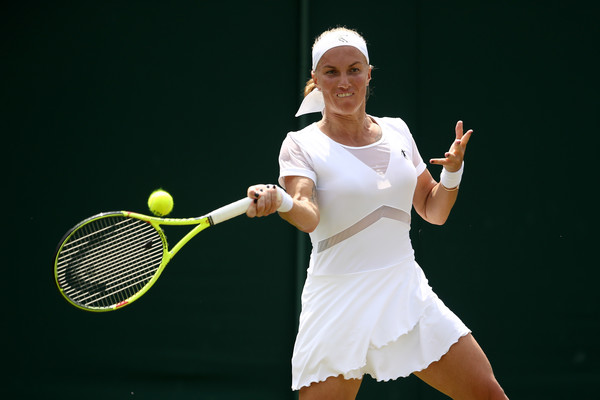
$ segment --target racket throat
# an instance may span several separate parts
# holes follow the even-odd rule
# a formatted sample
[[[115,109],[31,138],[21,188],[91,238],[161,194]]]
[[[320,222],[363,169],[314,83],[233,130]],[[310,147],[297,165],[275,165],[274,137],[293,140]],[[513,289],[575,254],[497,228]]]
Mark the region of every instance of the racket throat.
[[[198,225],[184,236],[171,250],[168,254],[170,258],[174,257],[185,244],[200,232],[205,229],[215,224],[210,221],[210,216],[205,217]]]

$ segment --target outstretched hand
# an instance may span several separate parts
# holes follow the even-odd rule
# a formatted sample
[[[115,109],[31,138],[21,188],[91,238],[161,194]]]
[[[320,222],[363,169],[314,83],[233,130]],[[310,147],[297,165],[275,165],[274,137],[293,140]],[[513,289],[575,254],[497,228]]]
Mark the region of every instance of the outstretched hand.
[[[448,152],[445,153],[444,158],[435,158],[430,160],[430,164],[441,165],[449,172],[456,172],[461,168],[464,158],[466,147],[473,131],[472,129],[463,134],[463,121],[458,121],[455,128],[456,137]]]

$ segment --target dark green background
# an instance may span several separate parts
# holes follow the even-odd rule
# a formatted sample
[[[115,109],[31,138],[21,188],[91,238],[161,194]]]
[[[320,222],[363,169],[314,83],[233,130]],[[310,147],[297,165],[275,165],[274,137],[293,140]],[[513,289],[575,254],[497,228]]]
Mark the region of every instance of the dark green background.
[[[457,118],[476,131],[468,148],[465,174],[457,206],[445,227],[433,227],[414,218],[412,233],[417,256],[437,294],[468,324],[491,360],[497,376],[511,399],[595,398],[600,374],[600,322],[595,221],[598,207],[596,158],[599,128],[599,23],[591,2],[523,1],[354,1],[336,2],[259,0],[219,2],[195,1],[150,2],[136,1],[30,2],[1,6],[2,89],[0,126],[5,157],[3,208],[9,223],[4,225],[3,315],[5,383],[2,390],[11,398],[114,399],[292,399],[289,362],[296,328],[298,292],[306,262],[307,239],[276,217],[254,220],[242,217],[205,232],[184,248],[150,292],[137,303],[116,313],[90,314],[71,307],[57,294],[51,273],[53,251],[64,232],[81,219],[98,212],[122,209],[145,212],[147,195],[159,186],[175,195],[174,217],[196,216],[243,196],[249,183],[276,182],[278,148],[287,131],[298,129],[315,118],[293,118],[309,71],[310,44],[318,33],[339,23],[356,29],[367,37],[374,71],[368,113],[402,118],[409,124],[424,159],[440,156],[450,146]],[[444,399],[413,377],[379,385],[366,378],[359,399]],[[168,228],[171,243],[186,228]]]

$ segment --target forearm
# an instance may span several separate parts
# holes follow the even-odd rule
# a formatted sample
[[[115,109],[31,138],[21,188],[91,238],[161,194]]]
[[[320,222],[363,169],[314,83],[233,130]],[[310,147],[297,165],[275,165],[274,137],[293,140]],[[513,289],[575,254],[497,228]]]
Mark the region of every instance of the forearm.
[[[299,198],[294,198],[294,204],[291,210],[287,212],[279,212],[280,217],[302,231],[308,233],[313,232],[319,222],[319,214],[318,209],[312,202]]]
[[[438,183],[431,175],[427,169],[418,177],[413,204],[415,209],[423,219],[433,224],[440,225],[444,224],[448,218],[458,196],[458,182],[446,179],[442,180]],[[444,186],[442,182],[447,183]]]
[[[445,153],[443,158],[435,158],[430,160],[430,164],[439,165],[443,167],[440,177],[440,183],[436,182],[427,170],[419,176],[413,202],[416,210],[424,219],[431,223],[440,225],[445,223],[456,201],[458,193],[458,188],[461,181],[464,165],[464,155],[466,147],[473,131],[469,130],[463,134],[463,125],[462,121],[458,121],[455,128],[455,139],[448,152]]]
[[[316,188],[313,181],[307,178],[299,177],[285,177],[285,184],[288,192],[293,200],[293,207],[287,212],[280,212],[281,219],[282,218],[300,230],[307,233],[314,231],[320,220],[320,215],[317,203],[316,194]]]
[[[445,188],[441,183],[437,183],[432,188],[426,200],[425,205],[424,219],[433,224],[440,225],[445,224],[456,201],[458,193],[458,188],[450,189]]]

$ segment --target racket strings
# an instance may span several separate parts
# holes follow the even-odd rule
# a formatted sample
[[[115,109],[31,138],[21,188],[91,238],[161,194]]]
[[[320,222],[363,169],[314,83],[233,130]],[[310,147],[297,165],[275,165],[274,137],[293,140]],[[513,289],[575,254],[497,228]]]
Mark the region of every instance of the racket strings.
[[[73,261],[68,258],[74,251],[76,255],[83,250],[84,257],[79,257],[78,264],[82,267],[86,268],[90,275],[89,283],[102,283],[102,279],[106,280],[110,279],[117,273],[123,271],[115,268],[116,263],[120,263],[124,266],[131,263],[135,264],[138,258],[146,255],[147,248],[139,245],[142,244],[147,245],[151,241],[152,237],[148,238],[149,234],[153,233],[152,229],[148,230],[147,234],[137,231],[133,231],[128,227],[122,227],[113,231],[113,237],[109,238],[103,245],[98,245],[89,249],[82,249],[83,245],[87,247],[88,243],[79,244],[63,251],[65,261]],[[121,235],[120,241],[113,240],[115,235]],[[88,233],[85,238],[98,233],[98,231]],[[124,244],[128,245],[126,249],[122,248]],[[129,239],[129,243],[124,241]],[[91,278],[95,275],[96,279]],[[124,253],[123,250],[129,250]],[[140,227],[144,227],[143,223]]]
[[[74,232],[62,247],[57,263],[57,274],[59,283],[65,294],[72,300],[87,307],[109,308],[126,300],[140,291],[152,278],[160,266],[163,258],[163,249],[162,238],[155,228],[143,221],[131,218],[119,217],[106,217],[87,223]]]
[[[67,290],[68,294],[83,303],[89,303],[92,298],[95,302],[106,298],[107,303],[115,304],[128,298],[144,286],[146,282],[150,280],[160,262],[161,251],[158,252],[158,258],[145,260],[147,246],[141,249],[140,242],[146,242],[147,234],[157,233],[147,224],[137,221],[137,230],[118,228],[112,232],[106,229],[106,224],[100,229],[96,230],[92,227],[87,227],[82,230],[83,237],[92,244],[95,237],[104,236],[103,244],[92,247],[87,251],[77,250],[81,257],[78,264],[78,270],[72,269],[69,275],[65,274],[66,281],[72,285]],[[87,280],[81,280],[81,272],[85,273]],[[119,243],[115,240],[120,237]],[[147,228],[145,233],[142,228]]]

